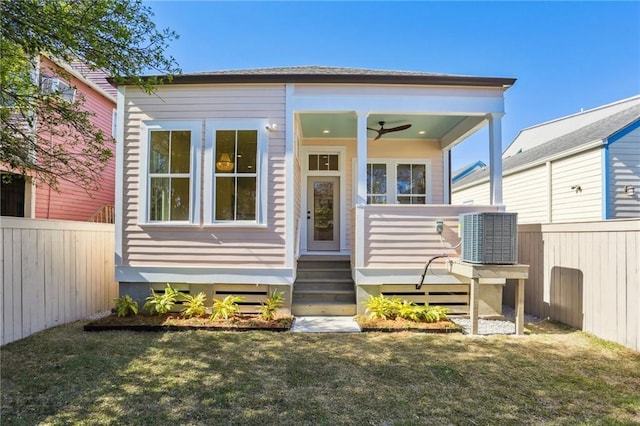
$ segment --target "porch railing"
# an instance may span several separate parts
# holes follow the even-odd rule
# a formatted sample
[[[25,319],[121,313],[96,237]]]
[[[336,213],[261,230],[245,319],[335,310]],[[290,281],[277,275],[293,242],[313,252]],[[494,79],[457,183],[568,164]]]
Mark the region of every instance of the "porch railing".
[[[356,243],[356,249],[360,247],[364,254],[364,264],[355,266],[362,268],[423,268],[427,260],[434,256],[445,254],[457,258],[460,249],[454,247],[459,243],[458,230],[458,215],[463,213],[482,212],[496,212],[501,210],[502,206],[460,205],[366,205],[364,209],[364,223],[355,223],[355,226],[364,226],[364,240],[361,245]],[[444,228],[441,235],[436,232],[435,226],[436,220],[443,220]],[[440,266],[446,261],[441,259]]]

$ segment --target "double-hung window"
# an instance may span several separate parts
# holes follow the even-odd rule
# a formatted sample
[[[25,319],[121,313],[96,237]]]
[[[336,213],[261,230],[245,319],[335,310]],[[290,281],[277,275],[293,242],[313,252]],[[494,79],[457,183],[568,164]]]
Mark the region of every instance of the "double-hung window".
[[[215,137],[216,158],[215,167],[215,206],[214,221],[255,221],[257,208],[257,160],[258,134],[257,130],[217,130]]]
[[[142,223],[197,223],[197,197],[195,187],[197,179],[197,163],[195,157],[199,149],[201,136],[201,126],[190,122],[147,122],[143,128],[142,149],[142,157],[141,161],[142,177],[146,176],[146,184],[141,185],[141,208],[140,215]]]
[[[398,163],[396,166],[396,199],[398,204],[426,204],[427,200],[426,183],[426,164]]]
[[[372,160],[367,163],[367,204],[426,204],[430,202],[428,183],[429,165],[428,161],[418,162],[414,160]]]
[[[210,224],[228,224],[247,225],[264,223],[266,180],[265,172],[266,164],[266,123],[256,122],[213,122],[207,122],[207,151],[211,153],[207,158],[207,168],[205,174],[205,194],[210,200],[205,199],[205,214]]]
[[[52,76],[41,75],[40,80],[40,86],[42,91],[46,94],[58,94],[64,101],[72,103],[75,99],[76,89],[69,84],[65,82],[58,77]]]

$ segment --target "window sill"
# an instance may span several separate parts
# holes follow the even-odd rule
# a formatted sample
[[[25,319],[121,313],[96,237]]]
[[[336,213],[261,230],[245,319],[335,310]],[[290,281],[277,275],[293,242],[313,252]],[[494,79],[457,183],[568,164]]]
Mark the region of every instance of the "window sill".
[[[205,228],[244,228],[263,229],[267,229],[267,224],[259,223],[251,222],[253,223],[245,222],[221,222],[217,223],[206,223],[202,226]]]
[[[267,229],[267,224],[247,223],[238,222],[220,223],[206,223],[202,225],[191,223],[169,222],[149,222],[145,223],[138,223],[137,226],[144,228],[164,228],[193,229],[237,229],[241,228],[250,229]]]
[[[143,227],[156,228],[154,227],[161,228],[198,228],[201,226],[198,224],[186,222],[145,222],[143,223],[138,223],[138,226]]]

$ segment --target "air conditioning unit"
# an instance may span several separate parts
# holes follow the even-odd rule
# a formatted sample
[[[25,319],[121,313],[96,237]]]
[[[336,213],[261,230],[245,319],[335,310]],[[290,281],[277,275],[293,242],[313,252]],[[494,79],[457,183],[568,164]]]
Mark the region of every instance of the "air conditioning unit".
[[[486,213],[478,213],[460,214],[459,221],[461,226],[462,248],[462,261],[479,264],[517,264],[517,213]]]

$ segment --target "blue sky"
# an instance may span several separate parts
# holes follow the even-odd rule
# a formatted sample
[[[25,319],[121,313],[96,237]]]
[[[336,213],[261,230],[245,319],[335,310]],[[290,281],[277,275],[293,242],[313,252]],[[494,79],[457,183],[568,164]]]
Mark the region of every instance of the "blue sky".
[[[640,2],[363,2],[260,2],[163,1],[146,3],[155,13],[155,22],[161,28],[170,27],[181,36],[172,43],[168,53],[176,58],[184,72],[283,66],[314,65],[354,67],[518,78],[517,83],[506,92],[506,115],[503,120],[503,147],[507,146],[522,128],[635,95],[640,94]],[[457,147],[453,155],[453,169],[477,160],[488,161],[488,141],[485,129]]]

